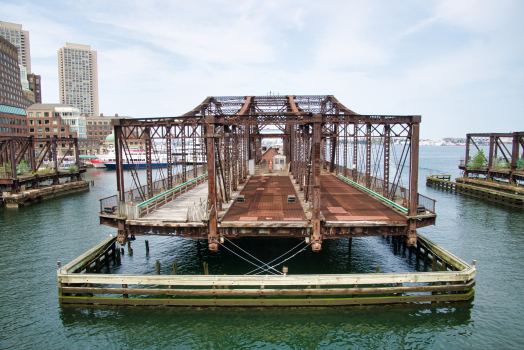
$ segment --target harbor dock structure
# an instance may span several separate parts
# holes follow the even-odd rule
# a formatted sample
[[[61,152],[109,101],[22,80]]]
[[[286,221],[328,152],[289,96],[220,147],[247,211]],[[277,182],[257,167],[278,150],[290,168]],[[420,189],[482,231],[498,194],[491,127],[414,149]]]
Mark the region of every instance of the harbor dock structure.
[[[467,134],[467,138],[465,159],[460,161],[459,167],[463,172],[463,176],[451,181],[451,175],[431,175],[427,177],[426,184],[433,187],[467,195],[504,205],[524,209],[524,184],[524,132],[516,132],[512,133],[497,133]],[[487,155],[479,146],[489,144],[489,150]],[[472,146],[476,148],[478,154],[473,157],[471,153]]]
[[[524,132],[514,132],[512,133],[483,133],[467,134],[466,143],[465,159],[461,161],[459,167],[464,173],[464,177],[483,178],[490,180],[503,180],[510,184],[524,184]],[[485,144],[489,144],[489,153],[484,155],[484,160],[483,164],[473,164],[472,160],[474,156],[471,152],[473,146],[480,152],[479,144]]]
[[[515,187],[486,180],[469,178],[456,178],[454,182],[450,180],[451,175],[428,175],[426,181],[427,186],[436,188],[454,193],[459,193],[496,203],[517,208],[524,209],[524,187]]]
[[[343,106],[334,96],[326,95],[289,96],[273,96],[208,97],[197,107],[182,116],[166,118],[114,119],[117,194],[100,200],[100,223],[118,229],[118,242],[123,245],[132,235],[168,235],[207,240],[211,250],[217,250],[224,240],[245,237],[294,237],[306,241],[315,252],[321,249],[323,240],[347,237],[377,236],[404,236],[411,246],[417,242],[416,228],[435,224],[435,201],[418,193],[418,169],[420,116],[360,115]],[[271,170],[261,164],[263,138],[282,138],[286,164],[279,164],[279,170]],[[144,175],[134,166],[128,140],[144,140],[147,168]],[[152,169],[159,143],[165,150],[168,166],[162,169]],[[124,162],[130,164],[131,185],[129,189],[124,182]],[[189,164],[189,158],[197,159],[199,153],[204,155],[205,163],[200,166]],[[172,147],[182,147],[181,158],[173,157]],[[393,140],[400,141],[401,147],[393,147]]]
[[[409,246],[402,237],[382,237],[387,240],[391,239],[395,251],[402,251],[402,255],[423,263],[425,272],[380,273],[379,267],[374,273],[348,274],[295,275],[285,270],[281,274],[247,275],[210,275],[204,262],[204,275],[178,275],[176,263],[173,263],[173,275],[161,275],[158,261],[156,267],[156,274],[128,275],[106,273],[115,265],[121,264],[122,252],[117,246],[116,237],[110,237],[64,266],[57,270],[59,304],[64,305],[98,305],[154,306],[239,307],[286,307],[341,306],[379,304],[466,301],[474,298],[475,290],[476,262],[470,265],[418,233],[416,244]]]
[[[0,204],[14,208],[29,201],[38,200],[75,191],[89,189],[89,182],[82,180],[82,175],[86,170],[79,157],[78,138],[59,139],[55,138],[42,138],[10,136],[8,137],[0,137]],[[58,157],[57,144],[68,147],[67,155],[75,160],[65,162],[66,156]],[[42,146],[42,150],[39,154],[35,154],[35,142]]]

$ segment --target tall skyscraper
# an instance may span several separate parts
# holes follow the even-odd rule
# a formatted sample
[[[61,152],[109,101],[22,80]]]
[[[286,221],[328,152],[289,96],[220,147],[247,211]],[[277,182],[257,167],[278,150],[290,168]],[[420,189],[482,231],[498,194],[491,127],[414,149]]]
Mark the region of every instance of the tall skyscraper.
[[[16,47],[18,51],[18,63],[26,67],[28,75],[31,72],[30,44],[29,41],[29,32],[21,29],[23,25],[0,21],[0,35],[6,39]]]
[[[60,92],[60,103],[70,105],[79,108],[81,115],[95,116],[99,116],[98,83],[97,58],[97,52],[92,50],[89,45],[85,45],[66,43],[64,47],[60,48],[58,52],[59,86]]]

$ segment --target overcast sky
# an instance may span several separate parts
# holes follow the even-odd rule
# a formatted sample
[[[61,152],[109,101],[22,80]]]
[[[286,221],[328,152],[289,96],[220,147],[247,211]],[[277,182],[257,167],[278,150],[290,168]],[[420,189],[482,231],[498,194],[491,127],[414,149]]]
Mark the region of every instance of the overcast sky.
[[[524,1],[486,0],[424,1],[420,0],[266,1],[142,1],[97,0],[81,1],[0,1],[0,21],[19,23],[30,35],[32,72],[42,76],[43,103],[59,103],[57,52],[66,42],[90,45],[98,54],[100,112],[106,115],[141,117],[160,117],[180,115],[192,109],[208,96],[291,94],[333,94],[347,107],[361,114],[422,114],[421,138],[464,137],[467,132],[499,132],[524,131]]]

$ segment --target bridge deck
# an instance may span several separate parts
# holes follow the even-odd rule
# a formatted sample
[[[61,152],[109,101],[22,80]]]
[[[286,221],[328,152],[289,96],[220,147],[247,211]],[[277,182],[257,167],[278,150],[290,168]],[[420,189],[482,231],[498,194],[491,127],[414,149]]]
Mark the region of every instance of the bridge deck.
[[[287,222],[308,221],[294,187],[289,176],[252,176],[240,194],[245,196],[245,203],[234,202],[222,220],[222,222]],[[296,203],[288,203],[288,195],[294,195],[296,198]]]
[[[321,211],[326,221],[331,222],[377,221],[388,223],[407,223],[406,217],[382,203],[381,201],[371,196],[331,175],[321,175]]]
[[[234,201],[226,206],[226,211],[219,214],[219,226],[223,228],[228,227],[287,227],[306,228],[310,227],[311,212],[307,205],[303,206],[290,177],[286,176],[260,176],[256,175],[251,177],[238,194],[245,196],[245,202]],[[401,214],[374,197],[354,187],[331,175],[321,175],[321,212],[327,226],[334,227],[406,226],[407,222],[406,216]],[[204,225],[206,223],[187,221],[188,207],[201,200],[207,200],[208,184],[205,182],[142,218],[128,221],[128,224],[163,226],[185,226]],[[296,203],[288,203],[288,195],[295,195]]]
[[[140,219],[140,221],[181,222],[187,222],[188,207],[192,206],[196,202],[200,201],[200,199],[207,201],[208,189],[208,184],[207,181],[179,197]]]

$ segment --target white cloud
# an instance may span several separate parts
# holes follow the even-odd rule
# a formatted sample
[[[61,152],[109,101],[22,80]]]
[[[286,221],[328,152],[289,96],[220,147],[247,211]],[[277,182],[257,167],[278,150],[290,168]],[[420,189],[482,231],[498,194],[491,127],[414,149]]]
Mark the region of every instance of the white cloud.
[[[22,24],[30,32],[33,71],[39,70],[44,83],[43,98],[52,103],[51,96],[58,96],[56,52],[66,42],[89,44],[98,51],[100,110],[107,115],[116,113],[136,117],[157,117],[183,114],[196,106],[208,95],[264,95],[270,91],[282,94],[333,94],[349,108],[364,114],[423,114],[423,137],[463,136],[472,125],[464,120],[474,116],[477,125],[489,128],[495,113],[504,113],[494,128],[513,130],[523,103],[520,97],[523,91],[523,23],[517,19],[523,8],[519,1],[451,1],[419,2],[407,0],[393,3],[381,0],[357,1],[225,1],[91,1],[41,3],[0,3],[10,15],[0,19]]]

